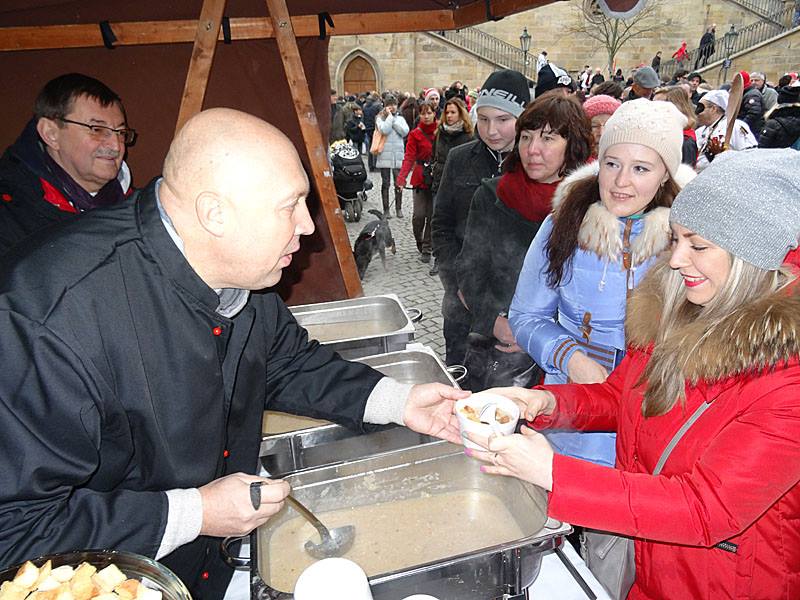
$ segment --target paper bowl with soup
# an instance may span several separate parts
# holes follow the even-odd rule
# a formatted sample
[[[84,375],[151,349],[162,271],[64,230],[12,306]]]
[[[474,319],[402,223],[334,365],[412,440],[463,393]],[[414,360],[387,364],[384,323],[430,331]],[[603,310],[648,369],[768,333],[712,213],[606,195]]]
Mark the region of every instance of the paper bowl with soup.
[[[458,419],[462,443],[468,448],[480,450],[485,450],[466,437],[467,433],[477,434],[481,436],[488,437],[493,434],[498,435],[509,435],[515,432],[521,411],[515,402],[501,395],[489,392],[478,392],[467,398],[457,401],[455,408],[456,415]]]

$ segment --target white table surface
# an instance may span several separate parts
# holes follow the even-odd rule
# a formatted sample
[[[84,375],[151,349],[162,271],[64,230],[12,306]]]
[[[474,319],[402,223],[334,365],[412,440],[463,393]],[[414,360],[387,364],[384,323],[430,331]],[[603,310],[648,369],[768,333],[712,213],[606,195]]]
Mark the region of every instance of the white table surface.
[[[549,552],[543,558],[539,575],[529,589],[529,595],[532,600],[540,599],[545,600],[588,600],[588,596],[561,561],[555,552]],[[565,541],[561,548],[563,553],[593,591],[599,600],[612,600],[588,569],[583,561],[571,545]],[[225,600],[250,600],[249,571],[236,571],[226,593]],[[241,555],[246,557],[249,553],[249,548],[243,546]]]

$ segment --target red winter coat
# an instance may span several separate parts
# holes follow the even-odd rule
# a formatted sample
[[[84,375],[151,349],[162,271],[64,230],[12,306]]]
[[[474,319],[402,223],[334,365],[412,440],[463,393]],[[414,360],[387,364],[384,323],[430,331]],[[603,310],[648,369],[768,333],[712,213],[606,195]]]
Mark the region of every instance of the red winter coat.
[[[404,159],[396,181],[403,186],[410,171],[411,173],[411,187],[416,188],[429,189],[423,182],[423,163],[429,163],[432,159],[432,143],[435,137],[436,121],[426,126],[421,122],[409,134],[407,138]]]
[[[662,300],[651,278],[643,282],[628,311],[628,338],[633,348],[604,384],[547,386],[558,397],[555,415],[537,420],[536,425],[617,431],[617,467],[609,468],[556,454],[553,461],[553,489],[548,510],[551,517],[584,526],[635,536],[636,580],[629,599],[711,600],[730,599],[797,600],[800,596],[800,324],[800,288],[773,294],[714,324],[697,320],[669,339],[682,339],[683,343],[666,341],[662,349],[686,360],[686,409],[679,404],[664,415],[644,419],[641,412],[642,392],[635,387],[650,357]],[[668,441],[701,403],[707,400],[713,403],[677,444],[658,477],[651,474]],[[736,545],[735,553],[714,547],[724,540]]]

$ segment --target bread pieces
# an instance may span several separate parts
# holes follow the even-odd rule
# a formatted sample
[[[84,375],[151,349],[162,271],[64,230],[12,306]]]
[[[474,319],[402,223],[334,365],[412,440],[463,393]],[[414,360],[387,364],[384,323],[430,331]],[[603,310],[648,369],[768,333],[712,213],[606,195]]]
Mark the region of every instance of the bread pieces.
[[[53,569],[50,560],[38,569],[32,562],[27,561],[18,571],[13,580],[0,583],[0,600],[162,600],[162,592],[149,588],[136,579],[129,579],[116,565],[111,564],[99,571],[91,564],[84,562],[76,568],[66,565]]]

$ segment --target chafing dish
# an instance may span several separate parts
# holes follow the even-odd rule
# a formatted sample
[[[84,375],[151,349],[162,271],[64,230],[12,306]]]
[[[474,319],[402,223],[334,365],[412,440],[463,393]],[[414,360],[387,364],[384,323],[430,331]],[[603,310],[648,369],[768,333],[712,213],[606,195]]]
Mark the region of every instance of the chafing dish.
[[[260,452],[262,466],[271,475],[277,477],[303,469],[331,464],[351,459],[434,441],[438,439],[417,433],[403,427],[389,426],[363,436],[341,426],[313,419],[267,411],[264,424],[264,432]],[[430,348],[421,346],[415,349],[364,357],[356,360],[371,366],[385,375],[394,378],[403,383],[418,383],[437,382],[449,385],[457,385],[445,367]]]
[[[420,564],[409,558],[407,566],[369,577],[374,600],[395,600],[416,592],[425,592],[443,600],[487,600],[522,593],[536,578],[542,554],[558,545],[561,537],[572,531],[571,526],[546,519],[546,492],[513,478],[492,476],[481,473],[478,462],[465,456],[461,447],[442,441],[301,472],[287,477],[295,496],[317,513],[341,509],[357,511],[370,505],[403,501],[413,498],[427,498],[455,492],[485,492],[499,499],[520,529],[521,537],[494,545]],[[293,510],[286,507],[251,535],[251,594],[253,599],[289,599],[291,590],[272,589],[268,552],[271,537],[285,521],[297,517]],[[489,515],[486,526],[492,527],[492,521]]]
[[[329,346],[345,358],[353,359],[375,354],[401,350],[414,339],[415,329],[412,321],[421,318],[421,313],[415,309],[409,309],[410,317],[395,294],[383,295],[304,305],[300,305],[289,307],[299,324],[308,331],[309,337]]]

